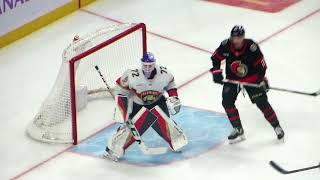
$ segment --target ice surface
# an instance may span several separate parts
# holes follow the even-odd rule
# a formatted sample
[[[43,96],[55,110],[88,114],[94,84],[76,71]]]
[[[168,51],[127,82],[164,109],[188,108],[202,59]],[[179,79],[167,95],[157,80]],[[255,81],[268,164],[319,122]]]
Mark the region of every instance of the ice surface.
[[[240,144],[231,146],[226,143],[200,156],[162,166],[150,167],[143,167],[125,164],[117,164],[100,159],[69,152],[65,152],[21,177],[21,179],[115,179],[157,179],[161,180],[176,179],[213,179],[248,179],[271,180],[299,179],[320,180],[320,174],[318,170],[284,176],[271,169],[268,164],[268,160],[276,160],[289,169],[302,167],[319,163],[320,139],[320,97],[310,97],[270,91],[269,98],[287,134],[286,144],[274,144],[274,133],[257,108],[246,98],[239,96],[237,103],[248,139]],[[0,179],[7,179],[15,176],[70,146],[43,144],[32,140],[25,135],[26,126],[32,119],[53,84],[61,62],[61,52],[76,34],[81,35],[103,26],[115,23],[82,11],[78,11],[0,50],[0,99],[2,103],[0,111],[2,121],[1,132],[2,138],[0,152]],[[310,13],[320,8],[320,1],[316,0],[302,1],[279,13],[273,14],[193,0],[132,1],[100,0],[85,8],[98,14],[125,22],[146,22],[148,30],[198,47],[213,51],[228,34],[233,24],[243,24],[247,29],[247,35],[259,41],[282,28],[287,26]],[[314,91],[320,88],[319,74],[318,39],[320,28],[320,12],[314,15],[261,44],[268,66],[268,75],[271,85],[307,91]],[[210,54],[149,34],[148,39],[148,47],[156,56],[160,63],[167,66],[176,76],[177,83],[181,84],[210,67]],[[181,101],[186,105],[223,112],[221,105],[221,86],[213,84],[210,75],[206,75],[191,83],[180,90]],[[105,125],[112,123],[110,118]]]

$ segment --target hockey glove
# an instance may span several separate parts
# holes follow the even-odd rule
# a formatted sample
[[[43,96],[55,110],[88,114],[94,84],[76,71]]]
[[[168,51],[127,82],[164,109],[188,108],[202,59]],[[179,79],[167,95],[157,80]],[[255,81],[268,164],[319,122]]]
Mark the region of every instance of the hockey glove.
[[[217,69],[211,68],[210,71],[211,72],[213,76],[213,80],[214,82],[219,84],[223,84],[223,82],[222,82],[224,78],[222,74],[222,69]]]
[[[270,88],[269,83],[266,77],[260,84],[260,86],[266,91],[264,92],[268,92]]]
[[[180,111],[181,105],[180,99],[176,96],[170,96],[172,97],[167,98],[167,104],[169,111],[171,115],[175,115],[176,114]]]

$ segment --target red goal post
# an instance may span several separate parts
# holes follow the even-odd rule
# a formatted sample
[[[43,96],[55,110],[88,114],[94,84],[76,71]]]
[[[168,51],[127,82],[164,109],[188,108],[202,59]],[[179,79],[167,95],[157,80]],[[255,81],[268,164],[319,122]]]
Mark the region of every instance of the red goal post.
[[[138,64],[141,57],[147,51],[146,32],[146,27],[144,23],[138,24],[124,24],[107,27],[85,35],[75,42],[71,43],[65,50],[63,54],[63,61],[56,81],[51,91],[45,101],[43,102],[39,111],[32,122],[28,127],[27,131],[30,137],[42,142],[57,143],[70,143],[77,144],[79,137],[79,123],[83,122],[82,129],[86,129],[86,126],[91,126],[91,115],[97,119],[104,118],[97,116],[101,104],[90,107],[91,98],[94,100],[101,99],[96,97],[92,98],[92,96],[101,93],[108,94],[105,87],[93,66],[98,65],[106,79],[107,83],[114,88],[116,79],[128,68]],[[80,139],[86,138],[89,134],[86,131]],[[111,108],[111,104],[107,104],[99,111],[104,111],[105,106]],[[79,122],[79,119],[82,115],[83,117]],[[96,126],[91,129],[97,129]],[[108,102],[104,100],[102,103]]]

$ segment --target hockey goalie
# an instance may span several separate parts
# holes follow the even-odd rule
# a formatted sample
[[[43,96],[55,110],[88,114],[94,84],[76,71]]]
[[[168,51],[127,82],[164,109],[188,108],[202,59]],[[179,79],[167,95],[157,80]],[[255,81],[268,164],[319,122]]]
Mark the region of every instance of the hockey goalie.
[[[117,112],[120,112],[124,125],[120,126],[117,131],[109,141],[104,156],[109,159],[116,161],[123,156],[127,148],[135,142],[139,143],[139,146],[142,152],[152,151],[152,148],[146,148],[141,137],[150,127],[161,137],[167,142],[172,151],[178,151],[188,143],[187,139],[181,128],[170,118],[170,115],[174,115],[178,113],[181,105],[178,94],[173,75],[164,67],[156,64],[156,60],[153,54],[148,52],[143,55],[141,60],[142,66],[140,69],[128,70],[116,81],[116,102]],[[165,96],[165,91],[169,96],[167,99]],[[161,154],[161,152],[155,152],[152,154]],[[162,150],[156,148],[153,150]]]

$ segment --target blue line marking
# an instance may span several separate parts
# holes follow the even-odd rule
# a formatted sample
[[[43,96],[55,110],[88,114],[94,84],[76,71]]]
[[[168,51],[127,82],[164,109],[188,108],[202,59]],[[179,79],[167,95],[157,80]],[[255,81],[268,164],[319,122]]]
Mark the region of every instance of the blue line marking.
[[[161,155],[146,155],[142,153],[136,143],[130,146],[127,150],[125,156],[119,161],[134,164],[152,166],[162,164],[166,164],[171,162],[190,158],[206,152],[214,148],[223,143],[231,131],[232,128],[225,114],[183,106],[178,114],[173,117],[173,118],[184,131],[189,141],[188,145],[182,149],[182,152],[171,152],[171,151]],[[117,130],[119,124],[114,124],[106,129],[76,146],[69,151],[78,153],[101,157],[104,152],[107,142]],[[168,146],[166,142],[151,128],[149,128],[142,137],[146,145],[150,147]]]

